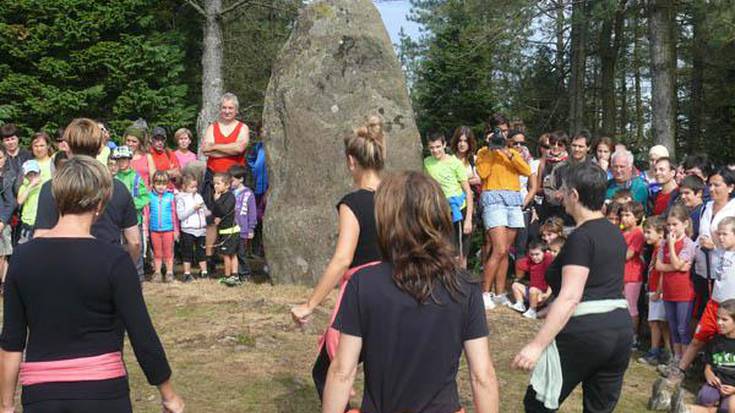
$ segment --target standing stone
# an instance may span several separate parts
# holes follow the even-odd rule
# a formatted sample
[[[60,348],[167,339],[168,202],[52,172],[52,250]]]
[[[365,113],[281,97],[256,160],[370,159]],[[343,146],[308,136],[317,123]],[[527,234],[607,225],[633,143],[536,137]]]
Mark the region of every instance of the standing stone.
[[[268,157],[270,191],[264,226],[265,248],[272,278],[275,282],[315,284],[333,254],[337,237],[337,211],[335,207],[340,198],[351,190],[351,177],[346,167],[343,139],[364,123],[369,115],[379,114],[383,117],[387,151],[387,169],[421,169],[421,144],[403,74],[394,50],[378,12],[370,0],[326,0],[311,2],[301,10],[291,35],[274,65],[266,96],[263,118],[266,131],[265,145]]]

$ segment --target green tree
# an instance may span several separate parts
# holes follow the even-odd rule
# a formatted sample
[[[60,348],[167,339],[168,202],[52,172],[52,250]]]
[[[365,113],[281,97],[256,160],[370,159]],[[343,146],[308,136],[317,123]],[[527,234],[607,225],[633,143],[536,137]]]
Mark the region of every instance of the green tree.
[[[118,131],[137,117],[143,117],[151,123],[176,127],[193,125],[197,108],[187,100],[188,86],[180,80],[184,71],[185,54],[180,33],[166,29],[166,23],[154,13],[162,3],[154,0],[16,0],[3,2],[0,12],[0,52],[4,57],[0,62],[0,122],[16,122],[27,130],[52,129],[66,124],[74,117],[85,116],[105,119]]]

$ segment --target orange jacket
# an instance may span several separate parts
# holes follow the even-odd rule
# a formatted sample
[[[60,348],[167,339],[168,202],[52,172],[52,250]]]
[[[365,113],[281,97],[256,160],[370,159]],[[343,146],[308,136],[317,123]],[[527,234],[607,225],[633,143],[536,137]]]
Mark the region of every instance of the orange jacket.
[[[499,150],[491,150],[485,147],[478,151],[476,161],[476,166],[477,172],[482,181],[482,191],[495,190],[501,190],[520,191],[519,175],[530,176],[531,172],[530,166],[525,161],[519,152],[514,149],[510,149],[511,156],[509,157]]]

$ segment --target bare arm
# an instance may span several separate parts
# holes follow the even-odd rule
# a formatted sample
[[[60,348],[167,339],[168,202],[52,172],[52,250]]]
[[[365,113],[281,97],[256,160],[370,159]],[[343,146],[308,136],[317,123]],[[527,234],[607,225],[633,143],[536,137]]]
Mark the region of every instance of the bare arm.
[[[23,353],[0,350],[0,360],[2,368],[2,376],[0,379],[2,382],[0,386],[0,394],[2,398],[2,412],[13,412],[15,393]]]
[[[337,284],[344,273],[352,262],[357,245],[360,228],[356,217],[350,208],[343,204],[339,208],[339,234],[336,247],[335,252],[307,302],[292,309],[293,316],[302,323],[307,322],[312,312],[329,294]]]
[[[626,251],[626,260],[630,260],[631,259],[635,256],[636,252],[634,249],[630,248],[629,247]]]
[[[590,269],[586,267],[575,265],[567,265],[562,268],[562,283],[559,296],[551,305],[549,313],[543,325],[535,337],[514,359],[513,366],[526,370],[532,370],[544,349],[548,346],[567,323],[581,300]]]
[[[244,153],[249,142],[249,129],[247,125],[243,124],[236,141],[231,143],[223,144],[215,144],[212,138],[211,144],[205,145],[204,151],[208,156],[217,157],[223,157],[237,155]]]
[[[470,234],[472,231],[472,222],[474,203],[473,197],[473,193],[471,189],[468,181],[462,181],[461,184],[462,188],[465,193],[466,197],[466,215],[467,219],[465,220],[464,225],[463,232],[466,234]]]
[[[489,350],[489,343],[487,337],[483,337],[470,340],[464,342],[465,353],[469,368],[470,378],[473,394],[473,399],[476,413],[497,413],[499,410],[499,395],[497,379]]]
[[[149,153],[146,153],[145,155],[148,166],[149,172],[149,176],[151,180],[151,188],[152,186],[152,180],[154,175],[156,171],[156,167],[152,157]]]
[[[528,180],[527,187],[528,191],[524,200],[523,201],[523,207],[525,208],[529,206],[533,202],[534,198],[537,193],[539,185],[539,181],[537,177],[537,173],[532,171],[532,173]]]
[[[335,357],[329,368],[323,396],[322,413],[343,413],[349,401],[350,393],[355,377],[359,357],[362,347],[362,338],[342,333]]]
[[[127,243],[127,251],[131,258],[133,263],[137,263],[140,256],[141,240],[138,225],[123,229],[123,235]]]

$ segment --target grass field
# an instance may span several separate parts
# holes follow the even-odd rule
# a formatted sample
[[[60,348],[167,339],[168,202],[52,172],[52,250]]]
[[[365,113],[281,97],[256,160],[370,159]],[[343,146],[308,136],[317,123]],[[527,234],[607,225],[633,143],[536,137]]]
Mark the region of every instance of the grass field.
[[[187,284],[175,283],[166,285],[145,283],[145,295],[151,314],[165,347],[174,372],[173,381],[186,401],[189,412],[305,412],[319,412],[319,405],[310,376],[311,367],[315,357],[317,336],[326,324],[335,294],[317,313],[314,321],[305,331],[293,326],[288,311],[290,306],[305,299],[309,290],[298,286],[271,286],[267,284],[248,284],[241,287],[227,288],[207,280]],[[501,412],[523,411],[521,402],[529,376],[510,369],[511,359],[533,334],[541,323],[524,319],[510,309],[502,308],[488,313],[488,321],[491,331],[491,351],[500,382]],[[631,361],[617,412],[644,412],[651,385],[656,376],[652,369]],[[157,390],[147,384],[129,348],[126,352],[131,380],[131,394],[136,412],[160,412]],[[471,396],[466,368],[464,364],[459,376],[461,399],[471,412]],[[578,391],[563,405],[562,412],[581,412],[580,392]]]

